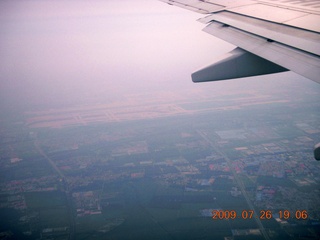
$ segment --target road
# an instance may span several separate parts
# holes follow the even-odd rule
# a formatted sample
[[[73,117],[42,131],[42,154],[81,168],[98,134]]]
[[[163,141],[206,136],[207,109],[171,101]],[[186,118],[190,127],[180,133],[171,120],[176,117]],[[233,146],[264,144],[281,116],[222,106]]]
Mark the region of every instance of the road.
[[[234,177],[234,178],[238,185],[240,189],[242,194],[244,197],[251,211],[252,209],[254,212],[253,216],[258,226],[261,233],[264,237],[266,240],[270,240],[270,239],[264,228],[260,219],[245,189],[245,187],[242,181],[237,174],[232,166],[232,162],[229,157],[220,150],[208,137],[204,132],[197,130],[198,134],[208,143],[209,143],[211,147],[225,159],[228,165],[228,166],[232,173]]]
[[[69,240],[74,240],[75,238],[75,220],[73,215],[72,200],[71,192],[70,192],[67,181],[65,180],[65,176],[55,164],[53,160],[46,155],[46,154],[41,148],[38,141],[36,139],[34,142],[34,145],[39,154],[43,156],[49,163],[57,174],[58,174],[62,181],[63,185],[63,189],[66,195],[67,202],[67,206],[69,217],[70,229]]]

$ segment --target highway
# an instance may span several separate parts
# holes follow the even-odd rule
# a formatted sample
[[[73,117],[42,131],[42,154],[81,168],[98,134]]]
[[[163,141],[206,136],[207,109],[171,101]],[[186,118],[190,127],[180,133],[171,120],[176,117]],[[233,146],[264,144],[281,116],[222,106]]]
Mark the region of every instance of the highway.
[[[57,174],[58,174],[61,179],[63,183],[63,191],[65,192],[67,201],[67,206],[69,218],[70,229],[69,240],[74,240],[75,238],[75,220],[73,214],[72,202],[72,198],[71,193],[69,189],[68,184],[63,173],[60,170],[55,164],[53,160],[49,158],[46,154],[41,148],[38,141],[36,139],[34,142],[34,145],[39,154],[43,156],[49,163]]]
[[[245,187],[242,181],[237,174],[232,166],[232,162],[229,157],[220,150],[207,136],[206,133],[203,132],[198,130],[198,134],[208,143],[209,143],[211,147],[225,159],[228,165],[228,166],[232,173],[241,191],[241,192],[245,199],[250,209],[248,210],[253,210],[254,212],[253,217],[255,220],[258,226],[261,233],[264,237],[266,240],[270,240],[270,239],[264,228],[260,219],[256,212],[252,203],[245,189]]]

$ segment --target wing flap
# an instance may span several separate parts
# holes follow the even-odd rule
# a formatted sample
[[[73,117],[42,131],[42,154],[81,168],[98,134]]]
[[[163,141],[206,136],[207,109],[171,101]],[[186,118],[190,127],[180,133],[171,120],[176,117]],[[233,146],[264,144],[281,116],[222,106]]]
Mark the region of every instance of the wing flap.
[[[247,32],[263,37],[267,39],[282,43],[289,46],[300,49],[304,51],[309,52],[313,54],[320,55],[320,35],[316,33],[285,25],[275,23],[254,18],[248,18],[248,17],[230,12],[225,11],[217,14],[210,15],[206,17],[198,20],[204,23],[209,23],[213,21],[219,22],[233,27],[241,30]]]
[[[245,50],[268,60],[295,72],[312,80],[320,83],[320,65],[319,56],[310,54],[303,51],[277,42],[269,41],[265,38],[234,28],[231,26],[225,26],[223,23],[214,22],[205,27],[204,31],[217,37],[236,45]]]

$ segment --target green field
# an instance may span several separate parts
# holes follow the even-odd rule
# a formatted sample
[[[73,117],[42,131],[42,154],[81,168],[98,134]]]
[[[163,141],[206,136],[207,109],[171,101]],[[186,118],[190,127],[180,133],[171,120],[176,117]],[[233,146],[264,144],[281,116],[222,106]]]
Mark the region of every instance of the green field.
[[[69,225],[69,210],[67,207],[67,202],[65,194],[61,192],[57,191],[50,192],[30,192],[25,194],[26,202],[29,214],[34,214],[34,213],[38,215],[38,230],[43,231],[41,230],[47,228],[68,227]]]

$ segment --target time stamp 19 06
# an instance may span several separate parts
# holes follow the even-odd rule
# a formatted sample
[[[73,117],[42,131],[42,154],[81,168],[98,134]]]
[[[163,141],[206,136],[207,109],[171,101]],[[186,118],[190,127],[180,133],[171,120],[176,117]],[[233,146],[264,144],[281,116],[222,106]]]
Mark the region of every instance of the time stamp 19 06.
[[[305,220],[308,218],[308,214],[306,210],[298,210],[294,211],[284,210],[275,211],[267,210],[261,210],[258,212],[253,211],[255,210],[243,210],[240,212],[238,212],[234,210],[220,210],[216,209],[218,210],[212,210],[212,219],[216,220],[239,219],[247,219],[258,218],[261,220],[268,220],[272,218],[278,218],[282,220],[295,219],[300,220]]]

